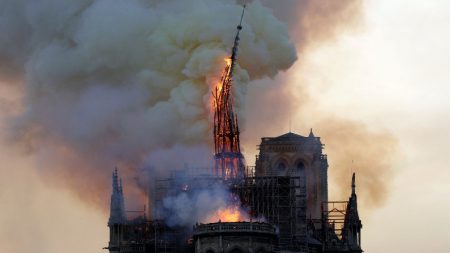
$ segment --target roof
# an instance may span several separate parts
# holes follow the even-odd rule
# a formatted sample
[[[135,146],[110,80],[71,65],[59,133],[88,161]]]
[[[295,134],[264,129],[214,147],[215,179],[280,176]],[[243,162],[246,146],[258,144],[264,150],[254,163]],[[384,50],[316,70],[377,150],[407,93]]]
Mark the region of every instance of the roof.
[[[306,142],[311,143],[311,141],[320,143],[320,138],[316,137],[315,136],[311,134],[307,137],[295,133],[289,132],[288,133],[281,135],[277,137],[263,137],[262,140],[261,145],[282,144],[286,144],[290,143],[293,144],[304,143]]]
[[[277,137],[272,138],[272,140],[286,140],[297,139],[301,139],[306,138],[306,137],[290,132],[287,133]]]

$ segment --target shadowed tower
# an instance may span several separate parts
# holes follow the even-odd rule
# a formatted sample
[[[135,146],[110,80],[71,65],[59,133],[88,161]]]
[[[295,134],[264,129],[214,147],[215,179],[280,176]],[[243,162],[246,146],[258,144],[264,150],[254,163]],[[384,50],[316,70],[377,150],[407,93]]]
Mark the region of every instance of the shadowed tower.
[[[120,252],[120,243],[123,239],[123,226],[126,222],[126,219],[123,194],[122,181],[119,177],[118,172],[116,167],[112,175],[112,190],[110,206],[110,215],[108,223],[110,230],[110,239],[108,247],[111,253]]]
[[[277,137],[263,137],[259,147],[260,151],[256,161],[256,176],[263,177],[273,176],[290,177],[300,177],[306,184],[306,190],[307,216],[316,219],[320,219],[322,214],[322,203],[328,202],[328,184],[327,180],[328,174],[328,164],[327,157],[323,152],[324,146],[319,137],[315,137],[311,128],[309,135],[305,137],[291,132],[285,134]]]

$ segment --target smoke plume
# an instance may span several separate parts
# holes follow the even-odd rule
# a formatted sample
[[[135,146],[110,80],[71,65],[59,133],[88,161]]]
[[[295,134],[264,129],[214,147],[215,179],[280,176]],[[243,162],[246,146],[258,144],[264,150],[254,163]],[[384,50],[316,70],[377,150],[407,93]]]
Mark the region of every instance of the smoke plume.
[[[251,155],[261,136],[276,136],[288,131],[290,120],[293,132],[301,130],[300,134],[307,135],[312,127],[316,135],[321,137],[329,162],[330,199],[345,199],[349,196],[352,169],[357,173],[357,193],[361,196],[359,200],[366,210],[380,206],[386,201],[394,172],[393,168],[395,159],[397,155],[397,140],[387,131],[368,126],[364,122],[349,118],[344,115],[337,115],[321,107],[321,97],[312,97],[308,88],[315,84],[317,79],[327,78],[327,76],[317,76],[318,72],[304,67],[308,64],[309,56],[322,45],[338,39],[340,35],[360,30],[364,22],[362,11],[362,0],[349,0],[335,1],[331,0],[317,1],[298,1],[294,0],[278,1],[261,1],[267,6],[273,8],[276,16],[289,25],[291,37],[294,38],[299,56],[299,60],[288,73],[277,77],[274,82],[269,80],[259,81],[258,85],[251,84],[249,88],[247,120],[251,123],[251,131],[245,131],[243,135],[244,145],[247,156]],[[327,74],[325,69],[319,74]],[[313,65],[320,68],[320,64]],[[325,83],[323,89],[327,88]]]
[[[179,168],[186,164],[206,166],[211,160],[211,89],[216,83],[225,64],[223,59],[229,54],[242,7],[233,0],[67,0],[0,0],[0,84],[15,87],[22,94],[20,109],[11,109],[15,114],[6,132],[7,138],[34,153],[41,173],[51,184],[71,189],[83,199],[106,207],[110,172],[115,165],[120,167],[127,195],[141,196],[141,191],[147,189],[147,182],[175,167]],[[361,20],[361,0],[355,0],[290,0],[276,1],[262,0],[249,3],[244,21],[234,87],[236,108],[243,128],[250,130],[243,133],[244,148],[251,153],[261,136],[272,136],[288,130],[287,123],[290,117],[315,128],[327,146],[330,162],[330,175],[347,186],[347,172],[353,158],[359,164],[358,179],[367,181],[361,189],[364,198],[382,203],[389,185],[386,176],[391,174],[391,154],[395,141],[389,134],[367,128],[364,124],[316,110],[317,99],[310,97],[306,89],[309,84],[306,77],[300,84],[292,85],[293,79],[289,74],[276,77],[278,72],[290,68],[300,53],[295,71],[307,75],[302,69],[304,58],[309,52],[323,43],[334,39],[343,31],[354,28]],[[151,175],[144,177],[141,168]],[[344,150],[339,144],[349,143]],[[382,159],[373,159],[373,153]],[[343,130],[346,134],[333,134]],[[350,138],[356,132],[358,138]],[[249,94],[246,98],[248,82]]]
[[[227,187],[221,184],[218,184],[214,186],[202,187],[186,192],[180,192],[175,195],[170,195],[163,200],[162,206],[158,207],[162,216],[169,226],[179,226],[192,227],[196,222],[205,223],[209,223],[221,221],[226,222],[235,221],[245,221],[249,220],[249,216],[248,211],[244,210],[240,205],[240,201],[231,198],[232,195]]]
[[[383,204],[387,196],[392,179],[393,174],[393,162],[396,155],[395,151],[397,146],[397,140],[390,134],[383,131],[371,131],[367,126],[362,123],[331,116],[329,118],[320,120],[314,123],[318,132],[320,132],[326,146],[326,151],[329,155],[330,171],[329,175],[340,187],[333,185],[333,189],[339,189],[338,193],[331,193],[331,196],[345,196],[349,195],[351,182],[351,171],[356,172],[357,178],[357,190],[361,197],[359,200],[365,207],[376,207]]]
[[[308,0],[287,0],[281,1],[261,0],[265,5],[273,9],[276,16],[286,23],[290,28],[290,34],[297,46],[297,50],[301,53],[306,53],[306,51],[322,44],[325,42],[334,40],[344,31],[359,29],[364,22],[362,10],[363,0],[324,0],[320,1]]]
[[[85,200],[105,205],[110,172],[116,164],[121,168],[127,194],[139,196],[139,192],[147,187],[138,177],[140,168],[150,167],[157,174],[164,174],[167,170],[184,163],[206,163],[205,155],[211,155],[211,91],[218,81],[233,42],[242,7],[234,1],[226,0],[159,1],[155,0],[81,0],[62,1],[52,0],[1,0],[0,5],[0,81],[17,84],[22,92],[22,109],[11,121],[7,136],[36,155],[41,174],[53,184],[73,189]],[[275,76],[279,71],[288,69],[296,59],[296,51],[289,39],[287,27],[275,18],[270,11],[258,2],[249,4],[243,24],[239,60],[234,80],[235,105],[242,123],[246,84],[252,80]]]

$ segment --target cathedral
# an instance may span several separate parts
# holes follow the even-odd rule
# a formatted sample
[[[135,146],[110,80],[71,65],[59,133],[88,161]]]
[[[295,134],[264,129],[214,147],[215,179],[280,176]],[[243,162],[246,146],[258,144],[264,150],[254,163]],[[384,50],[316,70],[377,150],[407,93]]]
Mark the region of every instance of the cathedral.
[[[112,177],[112,191],[109,223],[110,240],[106,248],[112,253],[272,253],[278,252],[289,253],[361,253],[361,234],[362,224],[358,214],[355,175],[353,175],[348,201],[328,201],[328,163],[320,137],[315,136],[312,129],[307,137],[290,132],[276,137],[262,137],[254,167],[247,167],[240,149],[240,134],[237,117],[234,112],[232,94],[233,71],[237,61],[238,49],[245,8],[244,7],[229,60],[222,74],[221,81],[213,91],[214,103],[214,116],[213,137],[215,150],[213,167],[191,173],[188,169],[174,168],[174,172],[167,178],[157,178],[148,194],[151,199],[152,213],[129,219],[126,216],[123,186],[116,169]],[[188,217],[193,208],[203,208],[213,203],[214,199],[205,200],[207,196],[198,193],[214,192],[221,188],[223,200],[231,211],[231,215],[220,215],[202,223],[211,214],[202,212],[201,217]],[[191,224],[171,217],[181,210],[183,218],[193,218],[198,219]],[[169,204],[175,200],[179,200],[175,206]],[[194,206],[200,200],[204,206]]]
[[[194,192],[197,187],[207,188],[217,184],[224,184],[234,195],[239,196],[241,203],[255,220],[232,222],[218,221],[206,224],[197,224],[192,228],[169,225],[159,217],[142,216],[127,221],[125,213],[123,190],[117,170],[113,172],[113,176],[110,218],[108,224],[110,231],[110,242],[107,248],[111,252],[125,252],[130,253],[141,252],[206,253],[299,252],[325,252],[329,253],[346,252],[361,253],[361,234],[362,224],[358,214],[355,173],[349,186],[350,198],[346,201],[328,201],[327,173],[328,167],[327,157],[323,152],[324,146],[319,138],[311,131],[307,137],[290,132],[277,137],[263,137],[261,141],[255,167],[250,168],[242,180],[230,182],[220,177],[191,175],[183,178],[182,182],[173,177],[160,181],[169,182],[159,188],[172,190],[160,192],[161,196],[154,201],[154,205],[161,205],[162,198],[166,195],[175,195],[181,192]],[[264,217],[264,222],[256,221],[256,217]]]

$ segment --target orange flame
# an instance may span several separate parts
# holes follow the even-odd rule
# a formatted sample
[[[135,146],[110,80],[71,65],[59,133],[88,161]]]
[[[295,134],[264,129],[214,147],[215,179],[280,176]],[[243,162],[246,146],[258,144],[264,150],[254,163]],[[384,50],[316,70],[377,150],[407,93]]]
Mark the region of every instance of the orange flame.
[[[229,57],[225,58],[224,59],[225,63],[226,61],[226,66],[222,73],[222,80],[220,81],[223,81],[223,77],[224,79],[227,74],[228,76],[229,69],[231,65],[231,58],[227,58]],[[223,87],[223,83],[221,82],[219,82],[217,83],[218,93],[220,93],[220,91],[221,91]]]
[[[223,86],[223,78],[227,75],[228,75],[231,64],[231,58],[228,57],[224,58],[226,65],[223,71],[222,72],[222,78],[218,80],[214,88],[213,93],[216,96],[218,96],[222,90]],[[211,106],[210,110],[212,114],[216,105],[213,97],[211,97],[210,100]],[[216,89],[218,90],[215,90]]]
[[[228,207],[217,210],[214,214],[207,218],[208,223],[221,221],[222,222],[234,222],[245,221],[249,220],[249,215],[244,211],[237,206],[228,206]]]
[[[229,66],[230,66],[232,61],[231,58],[228,57],[224,59],[228,67]]]

